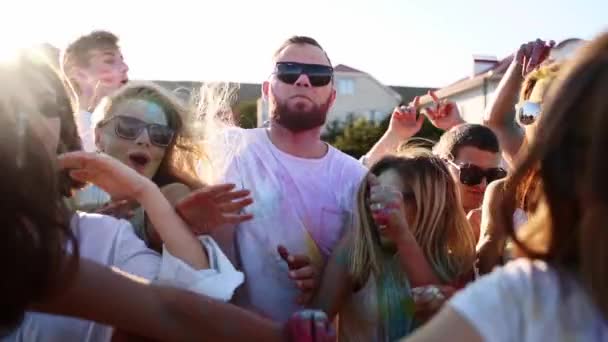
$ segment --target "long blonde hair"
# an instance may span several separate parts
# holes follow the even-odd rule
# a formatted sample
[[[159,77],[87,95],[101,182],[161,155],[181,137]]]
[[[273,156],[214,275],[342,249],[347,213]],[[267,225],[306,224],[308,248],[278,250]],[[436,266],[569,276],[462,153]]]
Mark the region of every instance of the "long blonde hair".
[[[474,235],[463,211],[455,183],[442,160],[432,154],[429,150],[420,148],[406,148],[397,156],[389,156],[382,159],[371,168],[370,173],[377,176],[388,170],[396,170],[404,183],[409,185],[414,192],[416,207],[416,217],[410,228],[416,240],[439,278],[445,283],[450,282],[472,270],[475,253]],[[352,254],[350,272],[356,284],[364,284],[371,272],[377,276],[383,273],[382,256],[385,252],[381,248],[377,231],[368,202],[369,194],[369,184],[367,180],[361,183],[357,197],[357,209],[352,237]]]
[[[185,184],[192,189],[198,188],[203,185],[197,174],[197,164],[204,156],[201,142],[198,134],[197,123],[194,111],[180,101],[174,94],[151,82],[132,82],[102,100],[93,113],[93,120],[98,125],[112,117],[112,113],[118,104],[128,100],[136,99],[154,102],[162,108],[167,117],[168,125],[177,132],[174,140],[167,148],[166,154],[152,180],[159,186],[177,182]]]

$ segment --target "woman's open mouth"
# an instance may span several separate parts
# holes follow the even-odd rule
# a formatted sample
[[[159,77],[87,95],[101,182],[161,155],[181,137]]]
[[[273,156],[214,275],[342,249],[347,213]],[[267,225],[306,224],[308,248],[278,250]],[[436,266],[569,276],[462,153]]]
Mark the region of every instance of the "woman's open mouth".
[[[134,152],[129,154],[129,160],[131,165],[129,165],[139,173],[142,174],[145,168],[149,163],[151,158],[145,153],[141,152]]]

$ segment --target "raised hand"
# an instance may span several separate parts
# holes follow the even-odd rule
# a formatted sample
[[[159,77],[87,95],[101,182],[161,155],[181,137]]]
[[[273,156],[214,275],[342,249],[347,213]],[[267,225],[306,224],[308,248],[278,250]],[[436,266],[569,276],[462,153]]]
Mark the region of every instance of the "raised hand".
[[[298,288],[300,289],[301,293],[296,300],[297,303],[304,306],[310,302],[319,285],[318,277],[320,273],[312,263],[309,257],[305,255],[291,255],[285,246],[278,246],[277,250],[282,259],[287,263],[289,270],[289,278],[293,280]]]
[[[93,183],[106,192],[114,199],[133,199],[137,200],[147,186],[155,186],[150,180],[136,172],[125,164],[116,159],[104,154],[78,151],[63,154],[58,157],[58,163],[60,168],[69,171],[69,175],[77,181]]]
[[[332,328],[327,316],[323,311],[305,310],[294,313],[286,324],[285,328],[287,336],[287,341],[292,342],[336,342],[336,335]]]
[[[411,238],[411,233],[409,230],[409,225],[405,216],[404,203],[403,194],[396,189],[381,185],[375,176],[369,175],[370,193],[369,205],[372,212],[373,218],[378,228],[381,235],[385,235],[395,243],[405,238]]]
[[[176,204],[176,211],[188,224],[193,230],[195,234],[208,234],[218,227],[227,224],[237,224],[254,218],[251,214],[245,214],[241,213],[243,209],[253,203],[253,199],[249,197],[250,193],[248,190],[234,190],[235,184],[221,184],[204,187],[193,192]]]
[[[389,123],[388,132],[397,136],[401,140],[407,139],[413,136],[419,132],[424,121],[424,117],[419,112],[419,96],[416,96],[412,102],[406,106],[397,107],[391,115],[391,119]]]
[[[462,118],[456,103],[446,100],[440,100],[434,91],[429,91],[428,94],[433,100],[433,105],[427,108],[423,111],[435,127],[446,131],[457,125],[461,124],[465,122]]]
[[[548,58],[551,50],[556,44],[553,40],[546,42],[540,39],[535,40],[521,45],[515,56],[515,61],[522,67],[522,76],[526,75],[532,71]]]

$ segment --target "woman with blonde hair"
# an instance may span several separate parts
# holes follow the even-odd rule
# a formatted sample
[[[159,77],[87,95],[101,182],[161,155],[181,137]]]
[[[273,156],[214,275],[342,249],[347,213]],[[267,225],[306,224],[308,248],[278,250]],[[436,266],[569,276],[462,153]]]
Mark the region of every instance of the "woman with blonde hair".
[[[608,341],[608,275],[606,271],[608,231],[605,226],[608,221],[608,184],[606,174],[608,168],[604,154],[608,141],[605,132],[608,128],[608,98],[605,93],[608,86],[608,33],[604,33],[582,49],[572,62],[567,62],[545,102],[544,113],[537,122],[544,132],[535,136],[513,174],[500,189],[503,197],[497,208],[505,207],[498,214],[502,224],[514,240],[522,257],[482,278],[453,298],[436,317],[412,337],[412,341]],[[533,205],[529,222],[516,232],[511,216],[519,186],[532,168],[537,168],[538,190],[532,198]]]
[[[200,129],[192,111],[170,92],[152,83],[146,82],[132,82],[102,100],[93,113],[93,120],[96,124],[95,141],[98,150],[117,159],[151,180],[157,185],[173,205],[187,196],[190,192],[203,186],[196,170],[198,165],[205,157],[201,147]],[[160,250],[160,240],[154,229],[146,219],[144,211],[139,207],[121,199],[112,199],[94,186],[78,194],[78,207],[129,219],[133,225],[138,236],[156,250]],[[251,203],[251,199],[247,198],[248,191],[232,191],[234,185],[225,184],[208,187],[205,193],[211,197],[210,206],[214,206],[222,215],[214,222],[211,208],[198,208],[209,211],[207,226],[238,222],[248,216],[236,214],[240,209]]]
[[[339,336],[341,341],[390,341],[410,333],[416,325],[414,314],[416,309],[412,289],[429,285],[454,285],[472,270],[474,257],[474,237],[463,212],[454,182],[443,161],[426,150],[417,148],[402,151],[399,156],[388,156],[377,162],[370,170],[370,176],[361,184],[357,197],[358,209],[352,228],[335,249],[326,267],[319,291],[314,301],[314,306],[324,310],[330,318],[340,315]]]

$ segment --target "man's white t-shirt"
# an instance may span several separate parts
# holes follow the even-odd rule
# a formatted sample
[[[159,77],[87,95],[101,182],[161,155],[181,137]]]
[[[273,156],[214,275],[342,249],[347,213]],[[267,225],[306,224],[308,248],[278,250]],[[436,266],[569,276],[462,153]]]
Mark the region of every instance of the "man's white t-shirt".
[[[238,187],[251,190],[254,202],[246,211],[254,215],[254,219],[239,225],[236,231],[236,248],[246,280],[244,286],[235,295],[234,303],[253,310],[276,321],[286,321],[293,312],[303,308],[295,303],[300,292],[288,275],[288,267],[276,250],[279,245],[285,246],[291,254],[307,254],[317,267],[322,267],[352,216],[355,203],[356,192],[367,171],[358,161],[330,146],[326,155],[318,159],[307,159],[295,157],[280,150],[272,143],[265,128],[248,130],[236,129],[230,132],[232,139],[237,139],[242,148],[231,161],[225,174],[219,181],[235,183]]]
[[[207,236],[199,237],[209,257],[210,269],[195,270],[165,250],[162,255],[146,247],[145,243],[136,236],[130,223],[125,220],[119,220],[109,216],[78,212],[72,219],[71,226],[78,241],[80,257],[88,259],[107,266],[111,266],[142,278],[185,289],[212,297],[219,300],[229,301],[236,288],[243,282],[243,274],[235,269],[213,240]],[[14,332],[5,338],[0,338],[4,342],[48,342],[81,341],[97,342],[110,341],[113,328],[95,322],[62,316],[28,312],[21,326]]]
[[[560,274],[544,262],[525,259],[518,259],[477,280],[455,296],[448,305],[466,319],[479,333],[485,341],[549,341],[553,342],[588,341],[608,341],[608,323],[602,316],[579,283],[570,275],[564,273]]]

